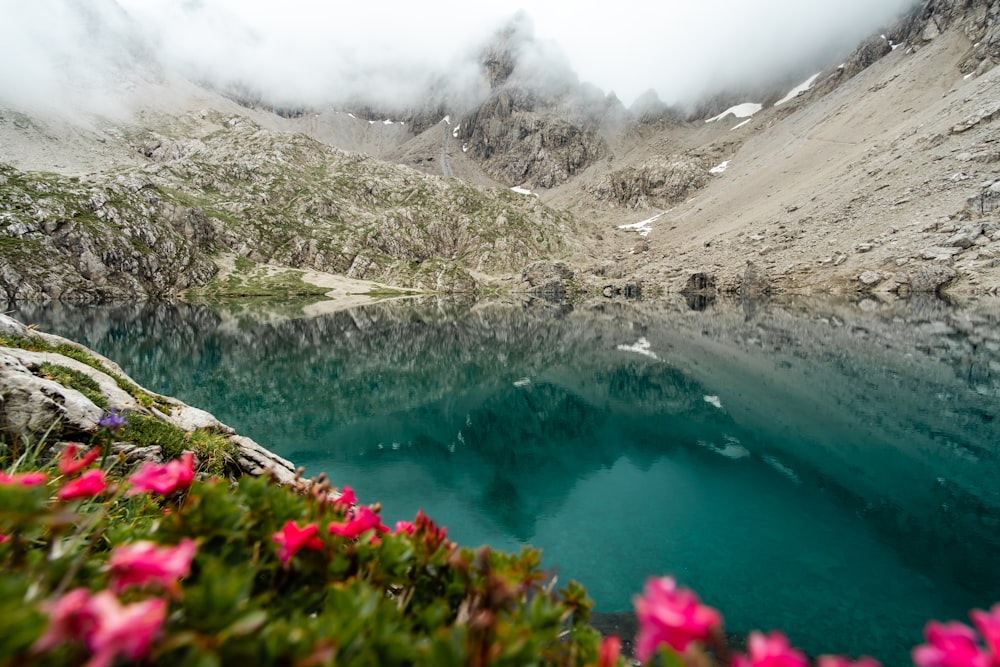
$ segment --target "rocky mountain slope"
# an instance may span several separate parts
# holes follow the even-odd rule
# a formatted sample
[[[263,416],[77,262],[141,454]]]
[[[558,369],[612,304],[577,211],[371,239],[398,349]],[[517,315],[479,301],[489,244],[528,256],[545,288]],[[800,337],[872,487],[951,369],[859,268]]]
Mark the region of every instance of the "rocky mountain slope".
[[[482,50],[482,88],[460,97],[431,90],[420,108],[274,109],[251,94],[209,91],[163,73],[151,73],[125,90],[135,114],[127,120],[61,121],[0,111],[0,284],[8,299],[91,299],[173,295],[211,282],[222,256],[338,274],[402,286],[452,292],[501,287],[593,291],[672,291],[939,292],[996,293],[1000,288],[1000,181],[997,125],[1000,51],[996,2],[927,2],[823,71],[791,73],[784,84],[713,96],[690,110],[671,109],[649,94],[627,109],[614,97],[580,82],[568,67],[541,67],[527,55],[534,40],[529,24],[517,17]]]

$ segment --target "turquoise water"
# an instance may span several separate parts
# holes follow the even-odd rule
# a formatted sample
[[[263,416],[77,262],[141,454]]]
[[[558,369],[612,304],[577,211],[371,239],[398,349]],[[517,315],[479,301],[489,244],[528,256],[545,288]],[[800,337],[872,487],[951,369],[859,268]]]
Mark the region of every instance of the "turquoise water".
[[[363,502],[382,501],[387,524],[424,510],[463,545],[515,549],[526,543],[540,548],[552,573],[584,582],[600,612],[627,612],[646,575],[672,574],[723,612],[729,631],[781,628],[806,651],[876,654],[886,665],[903,664],[928,618],[963,618],[967,610],[1000,601],[999,403],[1000,357],[996,311],[961,312],[939,302],[900,304],[711,304],[702,312],[677,304],[602,304],[572,307],[533,303],[465,304],[429,301],[392,303],[308,318],[292,303],[278,311],[250,304],[21,309],[16,316],[92,346],[115,360],[140,383],[198,406],[307,469],[354,487]]]

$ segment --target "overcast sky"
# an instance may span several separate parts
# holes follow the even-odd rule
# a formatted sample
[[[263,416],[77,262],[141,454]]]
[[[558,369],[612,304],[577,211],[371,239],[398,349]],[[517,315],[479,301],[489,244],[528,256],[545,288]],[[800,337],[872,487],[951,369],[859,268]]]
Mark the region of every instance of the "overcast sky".
[[[0,100],[9,105],[31,105],[64,96],[68,78],[84,89],[98,90],[103,83],[121,80],[137,60],[153,61],[207,81],[245,81],[284,102],[325,103],[361,90],[399,99],[414,95],[432,72],[445,72],[457,83],[476,75],[471,54],[499,26],[521,8],[531,17],[536,37],[547,43],[545,54],[563,55],[580,79],[617,94],[626,105],[651,87],[668,103],[690,103],[706,90],[774,75],[821,55],[847,49],[913,4],[912,0],[605,0],[502,0],[463,4],[404,2],[393,0],[343,2],[331,0],[0,0]]]

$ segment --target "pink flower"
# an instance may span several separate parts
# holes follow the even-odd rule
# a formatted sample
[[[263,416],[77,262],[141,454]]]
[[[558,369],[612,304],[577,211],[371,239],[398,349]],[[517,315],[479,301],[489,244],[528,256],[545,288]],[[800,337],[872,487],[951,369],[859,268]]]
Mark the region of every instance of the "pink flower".
[[[395,535],[399,535],[405,533],[411,536],[414,534],[416,528],[412,522],[403,520],[399,520],[395,525],[393,533]]]
[[[58,498],[62,500],[70,500],[82,498],[89,498],[100,494],[107,488],[107,484],[103,470],[97,469],[91,469],[86,472],[77,479],[67,482],[58,492]]]
[[[180,459],[172,460],[163,465],[150,462],[145,463],[138,471],[129,478],[132,488],[128,491],[128,495],[133,495],[145,492],[151,492],[162,495],[166,495],[189,487],[194,477],[194,458],[192,452],[185,452]]]
[[[10,485],[31,486],[45,483],[47,480],[47,475],[42,472],[16,473],[9,474],[0,472],[0,485]]]
[[[37,651],[48,651],[63,642],[72,641],[83,641],[96,628],[98,620],[88,606],[90,598],[90,591],[83,588],[78,588],[67,593],[54,602],[47,603],[43,606],[50,616],[50,623],[43,636],[38,639],[34,646]]]
[[[715,609],[701,604],[697,595],[688,589],[677,587],[673,577],[647,578],[644,594],[635,598],[636,614],[640,627],[636,642],[636,656],[645,663],[656,651],[661,644],[665,644],[682,654],[691,642],[707,638],[712,630],[721,626],[721,616]]]
[[[109,667],[118,656],[130,661],[137,661],[146,656],[153,638],[164,622],[166,615],[166,602],[158,598],[122,606],[113,593],[106,590],[91,596],[90,591],[81,588],[73,590],[47,606],[51,622],[45,633],[35,644],[34,649],[41,652],[50,650],[63,642],[84,643],[93,656],[83,667]]]
[[[741,654],[736,654],[733,663],[733,667],[808,667],[808,661],[802,652],[790,646],[787,637],[779,631],[774,631],[766,635],[760,632],[755,631],[750,633],[748,640],[748,647],[749,657]]]
[[[185,539],[175,546],[160,546],[154,542],[144,541],[119,546],[114,549],[109,559],[107,568],[110,572],[112,590],[118,592],[132,585],[141,587],[151,584],[159,586],[175,595],[179,593],[179,579],[188,576],[192,560],[197,548],[196,543],[190,539]]]
[[[10,539],[10,537],[11,536],[0,533],[0,544],[2,544]]]
[[[868,656],[863,656],[854,661],[845,656],[823,655],[818,658],[817,667],[881,667],[881,664],[876,660]]]
[[[982,635],[986,643],[993,655],[994,663],[1000,662],[1000,603],[996,603],[988,612],[976,609],[970,612],[970,616],[976,626]]]
[[[86,643],[94,656],[84,667],[109,667],[118,655],[129,661],[136,661],[141,659],[148,653],[150,644],[162,625],[166,617],[167,603],[161,599],[150,599],[123,606],[111,591],[102,591],[92,597],[88,606],[98,620],[97,628],[87,636]]]
[[[340,495],[332,501],[334,505],[341,505],[349,508],[358,504],[358,500],[353,489],[349,486],[344,485]]]
[[[329,533],[352,539],[357,537],[368,530],[375,529],[380,532],[388,532],[388,528],[382,525],[379,515],[366,506],[357,506],[351,516],[346,522],[331,522],[328,527]]]
[[[597,667],[613,667],[617,662],[620,655],[621,646],[621,642],[618,637],[612,635],[603,639],[599,651],[599,657]]]
[[[423,537],[424,542],[429,551],[434,551],[447,541],[447,531],[446,527],[438,527],[422,510],[418,510],[414,520],[415,530],[415,535],[419,535]]]
[[[912,651],[912,660],[917,667],[987,667],[991,662],[989,654],[982,651],[977,642],[977,635],[971,627],[959,622],[951,622],[946,624],[930,621],[925,625],[924,634],[928,643],[915,647]]]
[[[278,556],[286,569],[291,559],[300,549],[304,548],[317,551],[321,551],[324,547],[322,540],[318,537],[318,525],[313,522],[300,529],[293,521],[289,520],[280,531],[273,534],[271,539],[278,544]]]
[[[93,447],[82,457],[78,459],[77,454],[79,447],[78,443],[69,443],[62,452],[59,463],[59,470],[64,475],[72,475],[86,468],[90,465],[100,456],[101,452],[100,447]]]

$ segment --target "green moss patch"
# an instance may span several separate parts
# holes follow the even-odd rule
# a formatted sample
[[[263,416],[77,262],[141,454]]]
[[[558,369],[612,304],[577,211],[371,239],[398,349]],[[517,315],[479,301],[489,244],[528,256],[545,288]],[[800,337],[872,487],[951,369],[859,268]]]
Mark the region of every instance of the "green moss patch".
[[[65,366],[49,363],[42,363],[37,370],[39,375],[56,382],[64,386],[78,391],[100,408],[109,409],[108,401],[101,391],[99,383],[85,373]]]
[[[148,446],[157,445],[161,447],[164,459],[178,458],[187,450],[193,451],[198,459],[200,471],[215,475],[224,475],[234,466],[237,458],[237,448],[224,435],[205,429],[188,432],[167,422],[155,418],[132,413],[127,415],[126,424],[119,437],[140,446]]]

